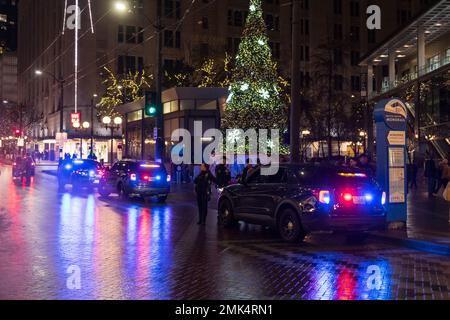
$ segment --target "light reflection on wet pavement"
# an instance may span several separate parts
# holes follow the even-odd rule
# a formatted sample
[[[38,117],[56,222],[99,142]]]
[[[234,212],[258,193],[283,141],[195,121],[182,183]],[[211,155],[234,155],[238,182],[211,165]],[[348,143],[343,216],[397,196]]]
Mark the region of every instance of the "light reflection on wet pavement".
[[[3,167],[0,184],[0,299],[449,299],[450,262],[448,257],[434,255],[372,241],[362,244],[347,244],[340,235],[314,235],[303,244],[294,245],[281,242],[273,231],[260,227],[241,224],[240,228],[224,230],[217,227],[214,207],[210,209],[207,227],[197,227],[195,202],[188,186],[178,187],[165,205],[135,201],[125,202],[114,198],[104,199],[95,194],[66,192],[58,195],[55,177],[40,173],[29,187],[14,185],[10,178],[10,170]],[[81,272],[81,290],[68,290],[67,282],[71,275],[66,272],[70,266],[78,266]],[[379,288],[368,270],[374,265],[378,271]]]

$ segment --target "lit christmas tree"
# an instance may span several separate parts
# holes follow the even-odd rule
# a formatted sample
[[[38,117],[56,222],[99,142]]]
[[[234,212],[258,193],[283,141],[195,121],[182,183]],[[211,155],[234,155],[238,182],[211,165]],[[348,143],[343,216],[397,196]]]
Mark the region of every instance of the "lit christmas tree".
[[[269,44],[260,0],[250,0],[250,8],[239,49],[231,82],[230,91],[222,123],[223,129],[276,129],[285,130],[287,121],[286,112],[280,96],[276,63],[272,61],[272,56]]]

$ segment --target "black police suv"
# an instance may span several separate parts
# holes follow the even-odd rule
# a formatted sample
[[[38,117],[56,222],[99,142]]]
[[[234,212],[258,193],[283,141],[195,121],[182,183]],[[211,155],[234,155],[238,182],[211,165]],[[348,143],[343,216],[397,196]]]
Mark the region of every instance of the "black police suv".
[[[271,226],[277,229],[281,237],[286,241],[291,242],[302,241],[309,231],[344,231],[353,236],[364,235],[365,231],[385,228],[386,213],[385,208],[386,194],[373,179],[363,172],[336,166],[281,164],[277,175],[263,176],[260,168],[253,170],[245,182],[224,188],[219,197],[218,204],[219,210],[218,214],[219,224],[226,227],[231,226],[237,221],[242,221],[255,224]]]
[[[63,190],[67,184],[72,185],[73,190],[78,190],[83,188],[87,188],[92,189],[99,186],[101,178],[106,173],[103,167],[97,162],[92,160],[78,159],[69,159],[61,162],[58,167],[57,178],[58,176],[58,185],[60,190]]]
[[[23,180],[23,178],[26,178],[27,183],[30,183],[30,178],[35,176],[35,163],[31,157],[19,157],[13,162],[12,167],[12,176],[14,181],[19,182]]]
[[[106,171],[105,175],[102,177],[98,191],[102,196],[106,197],[113,193],[117,193],[121,198],[125,199],[134,196],[138,196],[143,198],[154,197],[161,203],[165,202],[170,192],[170,185],[171,177],[167,172],[164,165],[156,162],[132,160],[123,160],[114,164],[113,167]]]

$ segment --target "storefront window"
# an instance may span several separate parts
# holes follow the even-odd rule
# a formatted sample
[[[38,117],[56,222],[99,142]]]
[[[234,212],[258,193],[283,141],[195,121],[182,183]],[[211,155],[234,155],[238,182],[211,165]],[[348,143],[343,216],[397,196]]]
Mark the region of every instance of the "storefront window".
[[[170,109],[170,102],[167,102],[163,104],[163,110],[164,114],[167,114],[171,112]]]
[[[141,110],[137,110],[139,111],[132,112],[127,115],[127,121],[130,122],[138,121],[142,120],[142,112]]]
[[[178,100],[174,100],[174,101],[164,103],[163,106],[163,110],[164,114],[166,114],[179,111],[179,104]]]

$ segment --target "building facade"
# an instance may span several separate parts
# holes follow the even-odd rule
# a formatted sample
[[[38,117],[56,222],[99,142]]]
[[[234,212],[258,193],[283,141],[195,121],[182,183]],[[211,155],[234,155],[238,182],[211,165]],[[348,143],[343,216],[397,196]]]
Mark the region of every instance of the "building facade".
[[[17,47],[17,6],[18,0],[4,0],[0,2],[0,54],[7,52],[14,52]]]
[[[87,0],[79,0],[81,16],[78,45],[78,71],[77,102],[75,107],[75,80],[74,63],[75,59],[74,30],[66,29],[62,35],[64,15],[64,1],[54,0],[22,0],[19,4],[19,18],[22,22],[19,29],[19,101],[27,106],[32,106],[43,112],[45,116],[43,124],[34,130],[33,135],[37,141],[44,141],[53,143],[40,144],[40,148],[54,147],[60,151],[61,147],[55,139],[61,127],[68,133],[68,140],[62,143],[64,153],[76,153],[81,146],[81,138],[86,138],[87,132],[73,129],[70,122],[70,114],[76,110],[81,113],[81,121],[90,120],[91,106],[99,102],[93,95],[101,97],[105,90],[102,82],[105,75],[105,67],[118,75],[137,70],[144,70],[154,75],[156,68],[156,37],[153,25],[156,20],[157,0],[128,1],[129,9],[124,12],[117,12],[114,1],[106,0],[91,1],[91,12]],[[166,71],[170,71],[182,63],[193,65],[200,63],[210,57],[224,57],[225,50],[236,50],[245,20],[248,4],[240,0],[212,1],[161,0],[161,23],[164,28],[162,32],[161,64]],[[107,158],[109,153],[108,132],[94,117],[95,150],[103,158]],[[276,14],[279,4],[267,4],[273,14],[273,37],[275,41],[274,48],[279,49],[278,31],[279,19]],[[64,80],[63,101],[63,124],[60,123],[61,111],[59,107],[61,95],[60,82]],[[117,132],[115,147],[119,144],[122,134]],[[42,72],[40,77],[35,76],[36,69]],[[90,27],[91,13],[94,34]],[[68,6],[72,5],[76,2],[68,0]],[[67,16],[70,20],[70,12],[66,12]],[[91,148],[89,144],[85,148]]]
[[[33,106],[45,114],[44,122],[31,134],[39,141],[52,141],[54,149],[61,149],[55,139],[61,128],[68,133],[68,140],[64,144],[64,152],[75,153],[81,146],[80,140],[90,134],[81,130],[73,130],[69,115],[77,109],[81,114],[82,121],[91,119],[91,109],[99,100],[92,95],[102,96],[105,91],[102,82],[105,76],[105,67],[120,75],[129,71],[144,70],[154,75],[157,66],[155,22],[157,18],[157,5],[160,4],[161,26],[161,64],[167,72],[175,71],[181,64],[198,65],[207,58],[223,58],[226,51],[234,56],[238,49],[248,8],[248,1],[236,0],[210,0],[206,1],[178,0],[128,0],[128,9],[118,12],[115,0],[79,0],[81,15],[78,43],[77,102],[75,98],[75,31],[67,28],[62,35],[64,16],[69,21],[73,12],[64,9],[64,0],[20,0],[19,5],[19,17],[20,23],[18,43],[19,102],[27,106]],[[424,0],[398,1],[376,0],[372,1],[340,0],[301,0],[302,9],[300,46],[302,51],[300,73],[303,87],[308,88],[315,66],[312,58],[321,47],[329,45],[333,61],[333,89],[343,91],[357,103],[361,102],[361,83],[366,71],[358,65],[360,57],[373,48],[400,25],[405,23],[430,2]],[[263,7],[274,59],[279,62],[280,73],[290,77],[292,2],[288,0],[264,0]],[[107,159],[109,152],[109,132],[94,117],[95,151]],[[382,11],[382,30],[370,31],[366,28],[366,8],[372,4],[378,4]],[[60,120],[61,80],[64,80],[63,124]],[[117,130],[115,149],[121,140],[123,134]],[[35,73],[38,69],[44,72],[39,78]],[[76,0],[68,0],[69,8]]]
[[[4,104],[16,104],[18,100],[17,81],[17,57],[15,53],[8,53],[0,54],[0,101]]]
[[[423,154],[427,150],[442,158],[447,158],[450,154],[450,25],[448,17],[450,16],[450,1],[446,0],[436,1],[432,6],[421,13],[368,54],[362,61],[362,65],[367,68],[369,77],[368,96],[370,101],[374,103],[382,98],[399,97],[405,100],[409,109],[411,151],[415,150],[419,154]]]

